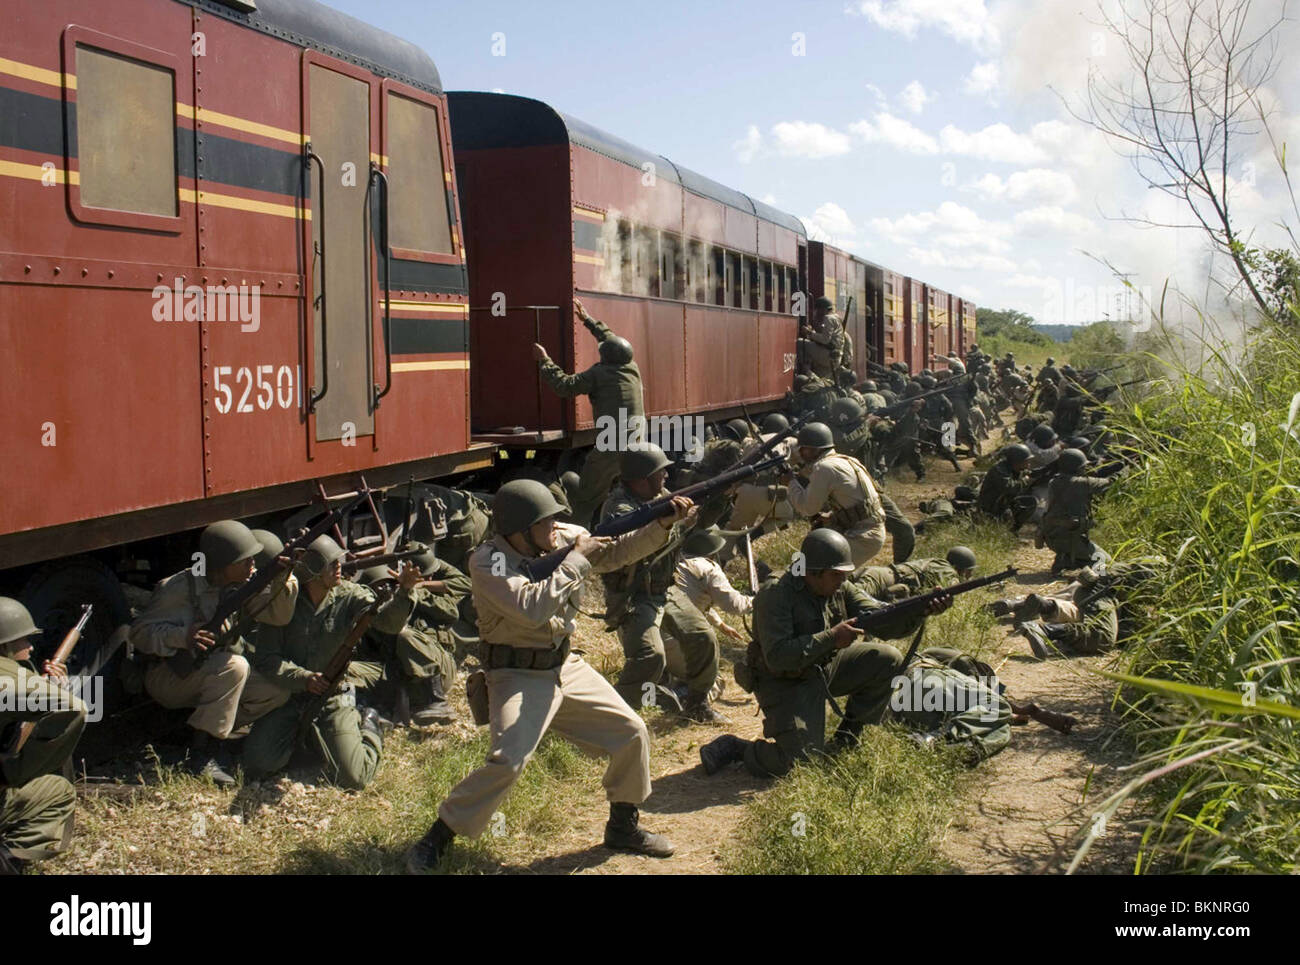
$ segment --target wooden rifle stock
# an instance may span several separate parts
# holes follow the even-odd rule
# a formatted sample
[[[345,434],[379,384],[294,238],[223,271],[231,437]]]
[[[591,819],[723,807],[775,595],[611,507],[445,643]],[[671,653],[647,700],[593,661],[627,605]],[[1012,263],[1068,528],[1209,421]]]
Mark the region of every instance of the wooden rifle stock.
[[[85,604],[82,609],[82,613],[76,624],[69,630],[53,655],[49,658],[51,663],[64,664],[79,642],[93,611],[93,605]],[[30,738],[36,727],[38,721],[25,721],[19,727],[11,746],[0,755],[0,762],[16,758]]]

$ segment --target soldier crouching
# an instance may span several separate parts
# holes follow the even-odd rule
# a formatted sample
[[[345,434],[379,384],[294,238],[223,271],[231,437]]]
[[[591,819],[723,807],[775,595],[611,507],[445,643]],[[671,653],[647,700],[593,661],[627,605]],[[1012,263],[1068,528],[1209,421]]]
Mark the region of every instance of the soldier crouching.
[[[407,870],[416,873],[438,866],[456,835],[479,836],[519,776],[549,727],[553,726],[586,752],[607,755],[610,760],[603,781],[611,808],[604,841],[607,847],[659,857],[669,857],[674,850],[665,838],[639,828],[637,807],[650,794],[649,737],[644,723],[602,675],[569,649],[588,573],[615,571],[664,547],[673,525],[693,512],[690,500],[674,498],[672,514],[615,539],[594,538],[582,527],[555,520],[564,510],[544,484],[521,478],[501,486],[492,505],[496,536],[473,552],[469,564],[481,638],[481,658],[487,670],[491,747],[485,763],[461,781],[441,804],[437,821],[406,854]],[[565,547],[569,550],[552,574],[534,581],[526,570],[530,561]]]

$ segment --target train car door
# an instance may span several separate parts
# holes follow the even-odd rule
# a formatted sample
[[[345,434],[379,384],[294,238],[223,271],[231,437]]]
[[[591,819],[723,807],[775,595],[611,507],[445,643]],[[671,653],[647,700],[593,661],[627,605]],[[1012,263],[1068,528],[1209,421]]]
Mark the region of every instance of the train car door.
[[[371,270],[368,198],[370,158],[377,146],[374,142],[373,91],[370,79],[363,73],[309,54],[306,66],[311,209],[309,261],[313,341],[309,408],[314,412],[316,443],[372,435],[375,427],[371,305]]]

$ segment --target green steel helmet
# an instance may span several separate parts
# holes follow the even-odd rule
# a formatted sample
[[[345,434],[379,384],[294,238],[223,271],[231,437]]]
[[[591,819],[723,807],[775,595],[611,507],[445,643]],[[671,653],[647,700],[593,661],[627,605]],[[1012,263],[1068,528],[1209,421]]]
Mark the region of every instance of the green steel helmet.
[[[936,388],[938,384],[937,380],[933,375],[927,374],[923,374],[920,378],[920,383],[924,390],[928,391]]]
[[[801,544],[800,551],[804,558],[807,573],[831,569],[851,573],[854,569],[851,549],[845,537],[837,531],[827,528],[818,528],[809,532]]]
[[[263,546],[248,527],[234,520],[222,520],[208,526],[200,535],[199,548],[205,559],[206,568],[209,573],[222,569],[235,563],[252,558],[263,551]]]
[[[389,571],[390,567],[383,565],[375,565],[362,570],[355,575],[355,582],[370,587],[375,587],[386,581],[394,581],[395,579]]]
[[[20,601],[7,597],[0,597],[0,647],[25,640],[26,638],[41,633],[40,629],[36,627],[29,611]]]
[[[309,578],[314,578],[326,572],[336,561],[340,560],[346,555],[344,551],[334,539],[327,535],[323,535],[316,538],[308,547],[301,560],[300,565]]]
[[[1062,373],[1068,376],[1072,376],[1076,374],[1076,371],[1071,364],[1067,363],[1061,369]]]
[[[826,450],[834,447],[834,440],[832,430],[823,422],[810,422],[801,428],[797,437],[797,443],[799,447]]]
[[[966,373],[966,368],[964,364],[955,359],[948,359],[948,372],[954,375],[962,375]]]
[[[865,393],[873,393],[878,392],[879,388],[876,381],[868,379],[863,382],[861,386],[861,391]]]
[[[830,298],[823,295],[816,298],[814,304],[816,308],[828,311],[833,310],[834,305]]]
[[[549,488],[537,480],[529,479],[515,479],[506,483],[499,488],[492,502],[492,516],[494,527],[499,534],[507,535],[525,531],[537,523],[565,512]]]
[[[568,470],[561,474],[559,478],[560,485],[566,493],[571,494],[575,492],[580,484],[580,477],[578,473],[572,470]]]
[[[897,361],[890,364],[890,369],[904,375],[908,374],[909,370],[906,364],[900,361]]]
[[[745,420],[737,418],[727,421],[723,426],[721,431],[734,440],[743,442],[748,438],[749,432],[749,427]]]
[[[253,529],[252,533],[262,547],[256,555],[255,560],[258,569],[265,569],[273,565],[284,549],[284,544],[275,533],[262,529]]]
[[[1006,448],[1003,453],[1003,458],[1005,462],[1014,466],[1028,461],[1031,457],[1031,453],[1029,449],[1022,444],[1015,444]]]
[[[977,499],[978,495],[975,489],[968,485],[959,485],[954,488],[954,497],[961,501],[972,501]]]
[[[698,528],[692,531],[682,544],[683,553],[688,556],[701,557],[711,556],[722,548],[725,544],[725,540],[722,536],[717,526],[710,526],[706,528]]]
[[[930,514],[937,501],[920,500],[918,504],[918,509],[925,514]]]
[[[927,377],[932,377],[934,373],[931,369],[927,368],[923,368],[919,374],[919,376],[922,380]]]
[[[904,389],[904,398],[913,398],[921,394],[923,390],[921,385],[917,381],[913,380],[908,382]]]
[[[619,336],[613,336],[602,341],[599,346],[599,355],[601,362],[612,364],[625,364],[633,361],[633,350],[630,342]]]
[[[1086,437],[1080,436],[1074,436],[1066,440],[1066,447],[1077,449],[1086,453],[1088,448],[1092,445],[1092,441]]]
[[[634,449],[627,450],[619,454],[619,468],[621,478],[625,480],[645,479],[660,470],[672,465],[671,461],[660,447],[652,443],[646,443]]]
[[[1056,360],[1052,357],[1048,357],[1045,364],[1049,366],[1055,365]]]
[[[421,550],[420,554],[409,561],[419,568],[422,575],[427,576],[431,575],[437,566],[438,561],[434,548],[418,543],[413,542],[406,547],[407,550]]]
[[[1054,384],[1059,384],[1060,379],[1060,375],[1056,370],[1041,370],[1038,377]]]
[[[1047,448],[1055,444],[1058,438],[1052,427],[1046,424],[1038,424],[1030,433],[1028,438],[1032,443],[1040,448]]]
[[[946,555],[947,562],[955,569],[959,571],[975,570],[977,564],[976,555],[970,548],[963,546],[955,546],[950,548]]]
[[[773,412],[765,416],[761,424],[760,431],[764,434],[778,433],[787,430],[790,424],[788,418],[780,412]]]
[[[830,417],[833,422],[842,426],[857,422],[862,418],[863,412],[862,408],[855,400],[848,398],[841,398],[834,401],[830,407]]]
[[[1058,458],[1059,471],[1068,474],[1077,474],[1087,465],[1087,456],[1080,450],[1071,448],[1063,451]]]

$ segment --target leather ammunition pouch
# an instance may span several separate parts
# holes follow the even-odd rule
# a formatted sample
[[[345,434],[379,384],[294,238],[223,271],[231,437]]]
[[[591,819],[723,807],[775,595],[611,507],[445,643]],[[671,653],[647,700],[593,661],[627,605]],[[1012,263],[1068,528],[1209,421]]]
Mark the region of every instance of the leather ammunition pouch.
[[[830,523],[832,527],[841,530],[852,530],[876,519],[865,501],[854,506],[837,508],[830,515]]]
[[[481,662],[485,669],[553,670],[561,666],[566,661],[570,651],[569,638],[565,638],[558,647],[544,648],[517,647],[501,644],[480,643],[479,653]]]

